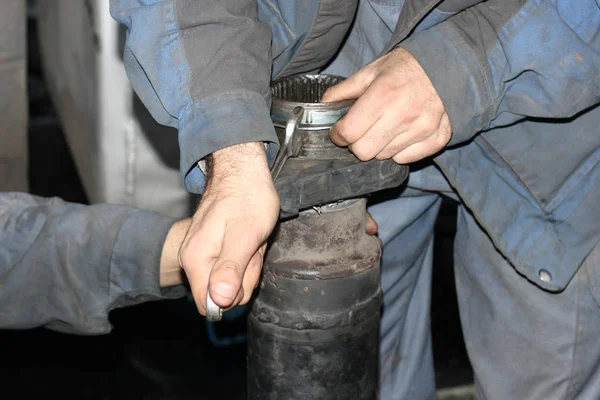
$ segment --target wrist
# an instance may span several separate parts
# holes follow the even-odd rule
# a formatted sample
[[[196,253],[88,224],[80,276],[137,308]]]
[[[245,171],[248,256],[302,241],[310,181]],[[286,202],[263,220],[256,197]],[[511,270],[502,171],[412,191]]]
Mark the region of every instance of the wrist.
[[[160,263],[160,287],[167,287],[182,284],[184,281],[184,273],[180,265],[178,258],[178,253],[189,226],[190,222],[190,219],[184,219],[176,222],[172,225],[165,239],[163,246]]]
[[[230,146],[222,149],[215,152],[208,157],[207,169],[208,187],[213,183],[226,181],[230,177],[256,178],[267,177],[270,179],[270,175],[265,144],[261,142],[251,142]]]

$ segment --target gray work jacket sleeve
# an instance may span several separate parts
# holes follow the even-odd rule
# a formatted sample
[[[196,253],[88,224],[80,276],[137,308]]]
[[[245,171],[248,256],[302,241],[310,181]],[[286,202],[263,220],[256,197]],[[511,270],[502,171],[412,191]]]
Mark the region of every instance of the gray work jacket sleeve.
[[[596,0],[489,0],[469,8],[422,32],[417,33],[400,44],[418,60],[433,83],[447,110],[453,129],[452,145],[467,141],[480,131],[511,124],[524,118],[570,118],[600,102],[600,8]]]
[[[206,179],[196,163],[213,152],[232,145],[249,142],[266,142],[271,161],[278,150],[278,140],[270,118],[271,32],[268,26],[258,20],[258,8],[256,0],[110,0],[111,15],[128,29],[124,52],[124,64],[132,86],[152,115],[159,123],[178,129],[181,153],[180,170],[187,189],[195,193],[202,192]]]
[[[162,215],[125,206],[109,205],[84,206],[65,202],[57,198],[47,199],[21,193],[0,193],[0,329],[21,329],[44,327],[63,332],[81,334],[103,334],[111,331],[108,313],[116,308],[158,299],[184,296],[186,291],[182,286],[165,289],[159,288],[159,267],[164,240],[174,221]]]

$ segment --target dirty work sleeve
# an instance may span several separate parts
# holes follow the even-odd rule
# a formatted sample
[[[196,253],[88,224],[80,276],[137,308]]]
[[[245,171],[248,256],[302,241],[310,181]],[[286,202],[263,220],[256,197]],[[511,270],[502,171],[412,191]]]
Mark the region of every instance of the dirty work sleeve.
[[[510,124],[527,117],[542,118],[568,118],[600,102],[600,4],[594,0],[488,0],[468,9],[427,30],[414,35],[399,45],[409,51],[420,63],[432,81],[446,108],[453,128],[452,144],[467,141],[480,131]]]
[[[0,329],[23,329],[41,327],[74,334],[103,334],[111,331],[108,315],[111,310],[148,301],[185,296],[187,290],[182,286],[160,289],[159,284],[159,265],[164,240],[174,220],[161,215],[124,206],[110,205],[87,206],[65,202],[57,198],[43,198],[16,192],[0,193],[0,298]]]
[[[181,154],[180,170],[188,191],[199,193],[204,189],[205,178],[197,163],[215,151],[233,145],[248,142],[267,142],[269,159],[273,160],[278,148],[278,141],[270,119],[271,32],[268,26],[257,20],[258,8],[255,0],[110,0],[111,15],[128,29],[124,53],[124,63],[133,88],[158,122],[178,129]]]

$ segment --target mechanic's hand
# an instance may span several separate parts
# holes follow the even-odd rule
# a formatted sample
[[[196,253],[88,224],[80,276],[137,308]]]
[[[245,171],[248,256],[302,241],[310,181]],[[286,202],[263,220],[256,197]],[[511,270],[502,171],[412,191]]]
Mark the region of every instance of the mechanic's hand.
[[[367,212],[366,217],[366,230],[367,234],[374,235],[376,234],[378,230],[378,226],[376,222],[372,217],[370,213]]]
[[[180,250],[180,262],[187,275],[198,309],[205,316],[207,288],[210,288],[211,299],[221,308],[226,309],[248,302],[259,280],[267,239],[276,224],[279,213],[279,198],[273,185],[264,147],[262,143],[250,143],[232,146],[213,153],[209,162],[209,168],[207,186]]]
[[[163,245],[160,262],[159,277],[159,282],[161,287],[165,287],[182,284],[185,277],[178,260],[178,255],[181,244],[189,228],[191,219],[187,218],[175,222],[168,232]]]
[[[392,158],[397,163],[404,164],[420,160],[436,153],[445,147],[451,137],[451,125],[442,102],[428,77],[415,58],[406,50],[398,48],[369,64],[344,81],[326,91],[320,101],[327,102],[339,101],[349,99],[358,99],[343,118],[339,120],[331,130],[330,137],[335,144],[348,147],[360,160],[365,161],[375,158],[381,160]]]

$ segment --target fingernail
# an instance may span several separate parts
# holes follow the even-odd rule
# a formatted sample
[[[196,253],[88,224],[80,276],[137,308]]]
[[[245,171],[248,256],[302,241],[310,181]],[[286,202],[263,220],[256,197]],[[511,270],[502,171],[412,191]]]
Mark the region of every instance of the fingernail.
[[[213,293],[228,301],[232,301],[234,299],[235,295],[235,291],[232,285],[225,283],[219,283],[212,285],[210,289],[212,294]]]

